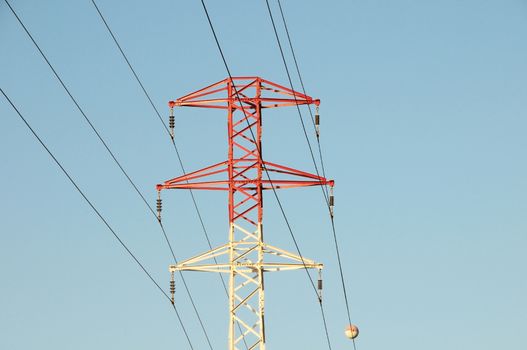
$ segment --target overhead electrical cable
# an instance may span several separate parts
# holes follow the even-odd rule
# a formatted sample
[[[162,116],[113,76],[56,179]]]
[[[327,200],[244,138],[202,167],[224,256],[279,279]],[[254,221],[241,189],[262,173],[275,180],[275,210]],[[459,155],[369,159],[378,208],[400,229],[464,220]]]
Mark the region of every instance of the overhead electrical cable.
[[[185,171],[180,153],[174,140],[160,113],[142,82],[113,32],[110,27],[107,20],[94,0],[90,0],[112,39],[122,56],[134,77],[165,130],[169,136],[175,152],[179,161],[179,164],[184,174]],[[208,344],[211,349],[213,349],[211,342],[201,317],[183,274],[181,271],[178,271],[199,322]],[[209,247],[213,249],[198,206],[193,193],[191,190],[190,194],[198,217]],[[167,244],[171,252],[174,261],[177,265],[178,262],[171,244],[166,233],[164,226],[153,210],[149,205],[150,210],[156,219],[160,226]],[[226,293],[227,289],[223,277],[220,275],[222,283]]]
[[[127,179],[153,216],[157,218],[156,214],[152,207],[134,182],[123,167],[100,134],[72,94],[60,76],[29,31],[21,19],[7,0],[4,0],[17,20],[31,40],[66,92],[84,118],[112,158],[123,174]],[[203,331],[210,348],[213,350],[210,340],[205,327],[204,326],[192,296],[188,288],[186,281],[183,281],[185,288]],[[160,224],[164,237],[171,251],[173,258],[176,259],[175,255],[165,230],[161,223]]]
[[[349,303],[346,288],[343,271],[339,247],[333,215],[331,211],[327,193],[322,189],[323,194],[329,211],[334,242],[338,263],[340,276],[349,324],[351,324],[351,317]],[[272,12],[270,7],[269,0],[265,0],[270,18],[283,62],[287,74],[291,89],[294,90],[294,87],[284,53],[280,40]],[[320,176],[317,165],[305,126],[299,106],[296,104],[303,131],[306,139],[317,176]],[[281,6],[280,1],[278,0],[279,5],[290,46],[294,56],[294,52]],[[322,163],[322,155],[319,142],[320,159]],[[298,70],[298,65],[295,58],[295,64]],[[353,344],[355,348],[355,341],[353,338]],[[301,77],[299,69],[298,71],[299,77]],[[305,93],[304,87],[302,82],[302,87]],[[318,136],[317,137],[317,141],[319,141]],[[296,101],[296,96],[294,96],[294,97]]]
[[[282,19],[292,55],[301,86],[303,94],[307,95],[302,76],[299,67],[296,56],[295,51],[293,47],[287,24],[280,0],[278,0],[278,3]],[[317,141],[319,157],[323,177],[326,177],[326,175],[322,152],[319,134],[316,130],[316,122],[313,116],[312,110],[310,105],[306,105],[309,112],[312,123],[315,133]],[[327,194],[327,186],[325,186],[326,190],[326,196]]]
[[[284,209],[279,198],[275,187],[270,177],[268,170],[264,168],[267,177],[270,185],[278,204],[283,217],[293,241],[296,249],[299,255],[304,268],[319,302],[324,326],[327,343],[330,350],[332,349],[328,331],[327,323],[325,317],[322,301],[318,293],[313,280],[306,265],[298,244]],[[246,114],[245,109],[236,86],[234,85],[232,75],[228,65],[215,30],[210,16],[204,0],[200,0],[211,30],[218,49],[232,85],[237,99],[245,116]],[[254,134],[247,118],[246,121],[254,143],[260,155],[261,153]]]
[[[203,0],[201,1],[211,29],[216,42],[217,47],[219,51],[230,80],[233,84],[233,88],[235,92],[236,97],[244,114],[246,114],[245,109],[242,102],[236,87],[233,82],[232,74],[231,73],[224,54],[220,44],[207,9],[205,4]],[[282,215],[285,221],[289,231],[292,236],[295,245],[298,252],[299,250],[298,245],[293,233],[288,219],[286,215],[283,207],[280,201],[277,193],[271,178],[270,177],[268,170],[264,168],[272,189],[281,210]],[[261,155],[261,152],[257,143],[254,133],[250,127],[249,121],[246,119],[247,124],[252,137],[252,141],[254,142],[255,146]],[[311,282],[311,284],[315,292],[318,292],[308,270],[306,269],[306,271]],[[302,256],[299,251],[299,254],[302,260],[304,267],[306,267]]]
[[[51,151],[14,104],[4,91],[0,87],[0,91],[5,98],[12,107],[29,130],[57,165],[77,191],[91,208],[96,215],[104,224],[114,237],[141,269],[155,286],[171,304],[180,324],[191,349],[194,349],[185,326],[176,307],[172,304],[171,299],[165,291],[161,288],[159,284],[152,276],[149,272],[128,247],[100,212],[85,194],[76,182]]]
[[[130,183],[134,189],[153,214],[156,215],[149,203],[125,170],[100,134],[79,104],[53,66],[48,59],[25,25],[8,1],[4,0],[13,14],[43,58],[67,94],[90,127],[110,155],[113,160]]]
[[[289,70],[285,57],[283,49],[279,38],[274,19],[270,6],[269,1],[265,0],[270,18],[273,26],[274,32],[279,48],[282,59],[287,75],[290,87],[294,92],[294,87]],[[316,162],[314,154],[305,125],[299,105],[295,103],[298,113],[301,124],[308,146],[311,157],[314,164],[317,175],[320,176],[317,163]],[[296,95],[292,95],[296,103]],[[328,202],[326,196],[326,202]]]
[[[149,102],[152,107],[156,113],[159,120],[168,134],[170,135],[170,132],[157,109],[153,101],[131,64],[124,52],[121,46],[117,40],[113,32],[110,28],[105,18],[101,12],[98,6],[94,0],[91,0],[92,3],[105,26],[119,50],[135,78]]]
[[[182,172],[186,173],[181,157],[173,136],[163,120],[158,110],[136,72],[123,50],[107,21],[94,0],[91,0],[95,8],[109,33],[135,78],[163,126],[168,135],[179,162]],[[189,189],[190,196],[192,201],[209,249],[213,249],[212,244],[203,220],[201,212],[198,206],[192,189]],[[206,333],[206,331],[200,316],[199,315],[196,307],[191,297],[191,302],[201,325],[203,331]],[[220,280],[227,297],[228,297],[228,292],[226,283],[222,275],[219,273]],[[178,263],[173,252],[163,227],[162,223],[159,219],[158,221],[163,229],[163,233],[171,250],[176,264]],[[178,271],[181,278],[188,293],[188,288],[183,275],[182,271]],[[242,340],[247,350],[249,347],[245,338]],[[216,264],[218,263],[217,257],[212,257]],[[207,334],[206,337],[210,347],[211,345]],[[237,321],[238,326],[241,330],[239,322]]]

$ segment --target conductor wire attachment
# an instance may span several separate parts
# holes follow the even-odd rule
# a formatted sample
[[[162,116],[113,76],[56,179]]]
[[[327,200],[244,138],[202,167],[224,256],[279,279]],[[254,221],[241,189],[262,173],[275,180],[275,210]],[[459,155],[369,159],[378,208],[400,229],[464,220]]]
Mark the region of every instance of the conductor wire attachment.
[[[171,302],[174,306],[175,302],[175,286],[174,271],[171,271],[170,289],[171,298]]]
[[[174,109],[173,105],[170,105],[169,123],[170,133],[171,138],[174,139],[175,134],[174,132],[175,124]]]
[[[158,192],[158,197],[156,202],[157,212],[157,217],[159,221],[160,222],[161,222],[161,218],[162,206],[161,192],[159,190]]]
[[[333,219],[334,216],[334,195],[333,191],[334,187],[332,185],[330,188],[329,204],[330,214]]]
[[[317,140],[319,138],[320,134],[320,119],[319,110],[319,106],[316,106],[315,121],[315,127]]]
[[[318,270],[319,274],[317,289],[319,302],[322,302],[322,291],[323,287],[322,274],[322,270],[320,269]]]

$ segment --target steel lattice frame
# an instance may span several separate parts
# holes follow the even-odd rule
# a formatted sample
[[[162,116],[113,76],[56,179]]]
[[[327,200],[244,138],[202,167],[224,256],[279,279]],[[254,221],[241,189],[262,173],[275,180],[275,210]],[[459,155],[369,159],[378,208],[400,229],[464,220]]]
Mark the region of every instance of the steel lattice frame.
[[[229,350],[238,350],[240,342],[244,341],[250,349],[265,350],[264,291],[264,272],[299,269],[303,268],[322,269],[323,265],[265,243],[263,232],[263,190],[309,186],[333,185],[333,181],[319,176],[263,160],[261,155],[262,109],[305,104],[320,104],[318,100],[258,77],[237,77],[226,79],[168,103],[171,108],[181,106],[226,109],[228,113],[228,160],[167,181],[157,186],[158,191],[165,189],[195,189],[228,191],[230,228],[228,243],[169,267],[170,271],[205,271],[226,273],[230,274],[229,289]],[[286,177],[285,179],[270,179],[264,176],[265,172]],[[226,173],[228,178],[217,178]]]

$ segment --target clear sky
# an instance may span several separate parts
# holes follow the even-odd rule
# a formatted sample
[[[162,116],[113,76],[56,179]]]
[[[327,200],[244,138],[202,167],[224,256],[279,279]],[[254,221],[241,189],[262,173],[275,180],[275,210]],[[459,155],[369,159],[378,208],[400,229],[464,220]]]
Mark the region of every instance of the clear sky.
[[[364,1],[283,1],[283,5],[308,94],[321,100],[322,147],[328,176],[335,179],[336,220],[353,320],[361,330],[356,347],[361,350],[526,349],[527,303],[527,4],[526,0]],[[4,99],[0,97],[0,349],[187,349],[187,344],[170,307],[62,175]],[[155,203],[155,184],[181,174],[166,134],[112,42],[90,1],[11,1],[71,91],[150,202]],[[113,226],[158,281],[168,290],[170,255],[156,223],[74,107],[4,2],[0,2],[0,84]],[[166,102],[227,77],[199,1],[97,1],[160,111],[168,114]],[[287,80],[264,1],[208,1],[209,10],[234,75],[257,75],[287,86]],[[333,349],[350,349],[352,345],[342,334],[347,321],[329,224],[319,189],[288,190],[279,193],[304,255],[325,263],[325,304]],[[266,284],[268,349],[326,349],[318,305],[303,271],[268,275]],[[176,140],[188,171],[221,161],[226,157],[225,115],[220,111],[176,110]],[[310,171],[314,171],[295,108],[265,113],[264,152],[267,159]],[[180,260],[206,250],[206,243],[187,192],[164,193],[165,224]],[[227,347],[227,303],[217,275],[187,273],[188,282],[216,350]],[[195,194],[214,245],[227,241],[226,196],[216,193]],[[267,197],[265,217],[266,234],[272,244],[295,250],[272,195]],[[196,349],[208,348],[179,280],[175,298]]]

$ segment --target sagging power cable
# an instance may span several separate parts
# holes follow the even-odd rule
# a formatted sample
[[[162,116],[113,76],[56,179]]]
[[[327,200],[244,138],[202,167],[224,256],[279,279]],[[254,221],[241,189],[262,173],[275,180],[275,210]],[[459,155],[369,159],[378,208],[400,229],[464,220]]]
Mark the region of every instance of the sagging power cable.
[[[297,60],[295,52],[289,32],[288,26],[285,17],[280,0],[278,0],[278,3],[282,20],[284,25],[285,30],[296,69],[297,74],[300,82],[303,94],[307,96],[306,90]],[[316,115],[314,118],[310,105],[306,105],[307,109],[308,109],[317,141],[319,157],[321,167],[322,175],[325,179],[326,175],[325,168],[323,159],[321,146],[320,139],[320,134],[318,128],[318,123],[316,119]],[[327,195],[327,188],[325,185],[326,193]]]
[[[5,0],[6,3],[15,17],[26,33],[59,82],[86,121],[115,163],[129,182],[154,217],[158,217],[157,216],[152,207],[124,168],[92,122],[88,117],[68,88],[58,73],[25,25],[14,9],[7,0]],[[198,312],[191,294],[185,281],[184,280],[184,285],[192,304],[211,350],[213,350],[209,337]],[[175,260],[175,255],[170,243],[164,227],[161,224],[161,229],[166,241],[170,248],[172,255]]]
[[[326,202],[330,216],[333,237],[339,269],[339,271],[348,320],[351,326],[351,316],[350,309],[342,265],[335,225],[333,212],[331,206],[331,197],[328,197],[328,193],[322,188],[322,192]],[[272,12],[270,7],[269,0],[265,0],[270,18],[281,55],[291,88],[294,91],[294,87],[281,43],[276,26]],[[301,76],[289,33],[280,0],[278,0],[280,10],[289,43],[293,56],[298,75],[301,83],[304,94],[305,94],[305,88]],[[297,103],[296,105],[299,117],[315,169],[317,176],[320,176],[318,168],[305,126],[300,108]],[[319,152],[323,175],[325,177],[324,165],[318,132],[316,132]],[[355,343],[355,339],[353,339],[353,346],[356,347]],[[310,114],[312,110],[309,108]]]
[[[267,168],[264,169],[270,185],[278,204],[283,217],[288,229],[305,270],[308,277],[319,302],[324,326],[327,343],[330,350],[332,349],[328,331],[327,322],[326,322],[322,300],[319,296],[318,291],[306,265],[298,244],[284,209],[279,198],[275,187],[271,179]],[[218,49],[232,85],[237,99],[244,114],[247,115],[238,91],[233,81],[232,75],[220,44],[210,16],[204,0],[200,0],[211,30]],[[247,118],[246,121],[254,143],[260,155],[261,154],[258,143],[256,142],[256,138]]]
[[[96,215],[104,224],[114,237],[145,274],[154,285],[171,304],[186,338],[190,348],[194,349],[185,326],[175,305],[171,302],[171,298],[169,296],[160,286],[158,282],[154,279],[150,273],[127,246],[117,233],[110,225],[106,219],[82,190],[73,178],[64,167],[32,127],[27,120],[7,95],[0,87],[0,91],[5,98],[32,134],[37,140],[68,179]]]
[[[94,0],[90,0],[112,39],[122,56],[142,91],[167,133],[170,137],[173,148],[176,154],[183,172],[185,172],[181,157],[173,136],[163,120],[159,111],[155,105],[151,97],[128,58],[105,17],[97,4]],[[209,336],[188,286],[183,274],[180,270],[179,273],[192,306],[208,344],[210,349],[213,349]],[[151,207],[149,206],[150,210],[159,224],[174,261],[177,265],[178,262],[171,244],[166,233],[164,226],[161,221]],[[212,246],[199,209],[193,193],[191,192],[190,194],[202,228],[209,246],[212,250]],[[227,292],[226,286],[222,276],[220,275],[225,291]]]

